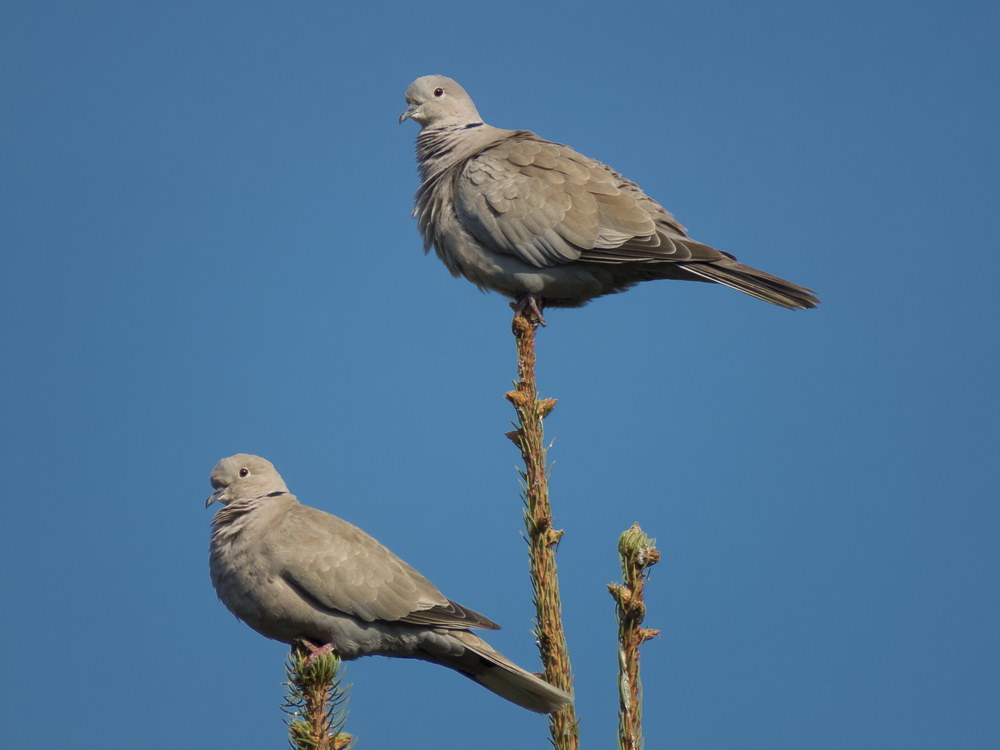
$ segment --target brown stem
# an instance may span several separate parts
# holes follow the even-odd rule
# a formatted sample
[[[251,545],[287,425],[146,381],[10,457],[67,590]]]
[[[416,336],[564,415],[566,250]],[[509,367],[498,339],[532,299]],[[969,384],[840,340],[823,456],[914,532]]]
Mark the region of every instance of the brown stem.
[[[319,649],[304,641],[297,641],[293,644],[286,671],[288,676],[289,696],[286,700],[286,710],[293,717],[289,722],[290,743],[293,747],[311,750],[342,750],[351,744],[352,736],[339,731],[343,723],[343,706],[346,701],[346,695],[339,683],[340,660],[329,648]]]
[[[643,599],[645,581],[648,576],[647,569],[660,560],[660,554],[654,546],[655,541],[646,536],[637,523],[620,535],[618,547],[623,575],[623,585],[609,584],[608,589],[615,600],[619,631],[619,750],[641,750],[643,743],[641,724],[642,704],[642,690],[639,668],[639,648],[641,644],[659,634],[659,630],[641,628],[646,610]]]
[[[555,557],[555,551],[563,531],[554,529],[548,491],[548,478],[542,421],[555,407],[556,399],[539,400],[535,375],[535,334],[537,325],[522,311],[516,311],[511,325],[517,345],[518,379],[515,389],[505,394],[518,415],[518,426],[508,436],[520,449],[524,463],[522,474],[525,504],[524,517],[529,546],[529,565],[536,610],[535,633],[539,646],[546,681],[568,692],[572,692],[573,678],[562,621],[562,613]],[[571,704],[549,716],[550,733],[556,750],[579,750],[579,730],[574,708]]]

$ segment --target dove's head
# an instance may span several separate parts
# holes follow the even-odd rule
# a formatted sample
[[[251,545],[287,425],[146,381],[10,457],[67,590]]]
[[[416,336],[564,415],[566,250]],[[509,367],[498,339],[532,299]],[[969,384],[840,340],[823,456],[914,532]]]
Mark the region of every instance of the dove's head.
[[[240,498],[254,498],[261,497],[274,493],[287,493],[288,489],[281,477],[269,461],[261,457],[248,454],[237,454],[220,460],[212,470],[210,481],[215,491],[206,501],[206,507],[217,501],[224,505]]]
[[[400,123],[408,119],[413,119],[423,127],[434,127],[478,124],[482,121],[473,101],[462,87],[456,82],[448,77],[437,75],[429,75],[417,79],[408,87],[405,96],[408,107],[400,117]]]

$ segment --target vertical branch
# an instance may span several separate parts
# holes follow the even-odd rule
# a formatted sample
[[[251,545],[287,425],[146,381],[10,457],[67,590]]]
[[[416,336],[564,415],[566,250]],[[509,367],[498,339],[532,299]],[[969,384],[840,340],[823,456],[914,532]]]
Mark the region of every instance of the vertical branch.
[[[282,709],[290,716],[288,721],[290,746],[296,750],[343,750],[352,744],[352,736],[342,731],[346,721],[347,687],[342,685],[342,662],[336,654],[329,650],[309,648],[306,644],[297,641],[293,646],[285,665],[288,692]]]
[[[525,468],[521,471],[524,502],[524,517],[529,547],[529,565],[536,611],[535,632],[544,668],[544,679],[559,688],[571,693],[573,680],[562,620],[562,613],[555,558],[555,551],[563,531],[554,529],[548,493],[548,478],[542,421],[556,405],[556,399],[539,400],[535,376],[535,340],[536,324],[522,312],[515,312],[512,326],[517,346],[518,378],[515,389],[505,395],[513,405],[518,417],[517,429],[507,435],[521,450]],[[550,733],[556,750],[579,750],[579,731],[574,708],[571,704],[549,716]]]
[[[623,585],[609,584],[608,588],[616,603],[619,641],[619,750],[641,750],[643,743],[641,724],[642,702],[642,689],[639,670],[639,647],[643,642],[657,636],[660,631],[640,627],[644,618],[646,610],[643,599],[645,581],[648,576],[647,569],[660,560],[660,552],[654,547],[655,541],[646,536],[637,523],[621,534],[618,547],[623,575]]]

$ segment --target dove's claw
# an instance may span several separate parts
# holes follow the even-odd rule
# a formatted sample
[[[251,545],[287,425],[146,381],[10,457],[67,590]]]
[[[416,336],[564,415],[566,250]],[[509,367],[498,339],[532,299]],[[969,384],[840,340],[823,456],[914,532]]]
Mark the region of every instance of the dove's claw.
[[[514,311],[516,315],[523,315],[530,322],[539,326],[548,326],[543,317],[539,300],[535,295],[528,294],[517,298],[510,306]]]

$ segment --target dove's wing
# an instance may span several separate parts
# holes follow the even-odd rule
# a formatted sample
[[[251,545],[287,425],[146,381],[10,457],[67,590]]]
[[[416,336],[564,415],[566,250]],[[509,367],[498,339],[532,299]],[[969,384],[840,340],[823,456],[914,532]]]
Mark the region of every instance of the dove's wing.
[[[448,599],[424,577],[365,532],[344,520],[308,506],[298,505],[284,517],[277,532],[284,541],[271,547],[270,554],[281,556],[276,562],[284,580],[312,605],[322,609],[338,611],[368,622],[380,621],[399,622],[447,628],[478,628],[495,629],[499,627],[487,618]]]
[[[482,151],[461,165],[455,191],[455,209],[466,230],[488,249],[506,253],[539,268],[577,261],[616,263],[641,261],[710,262],[730,256],[686,237],[684,229],[669,212],[612,169],[563,145],[543,140],[528,131],[517,131]]]

